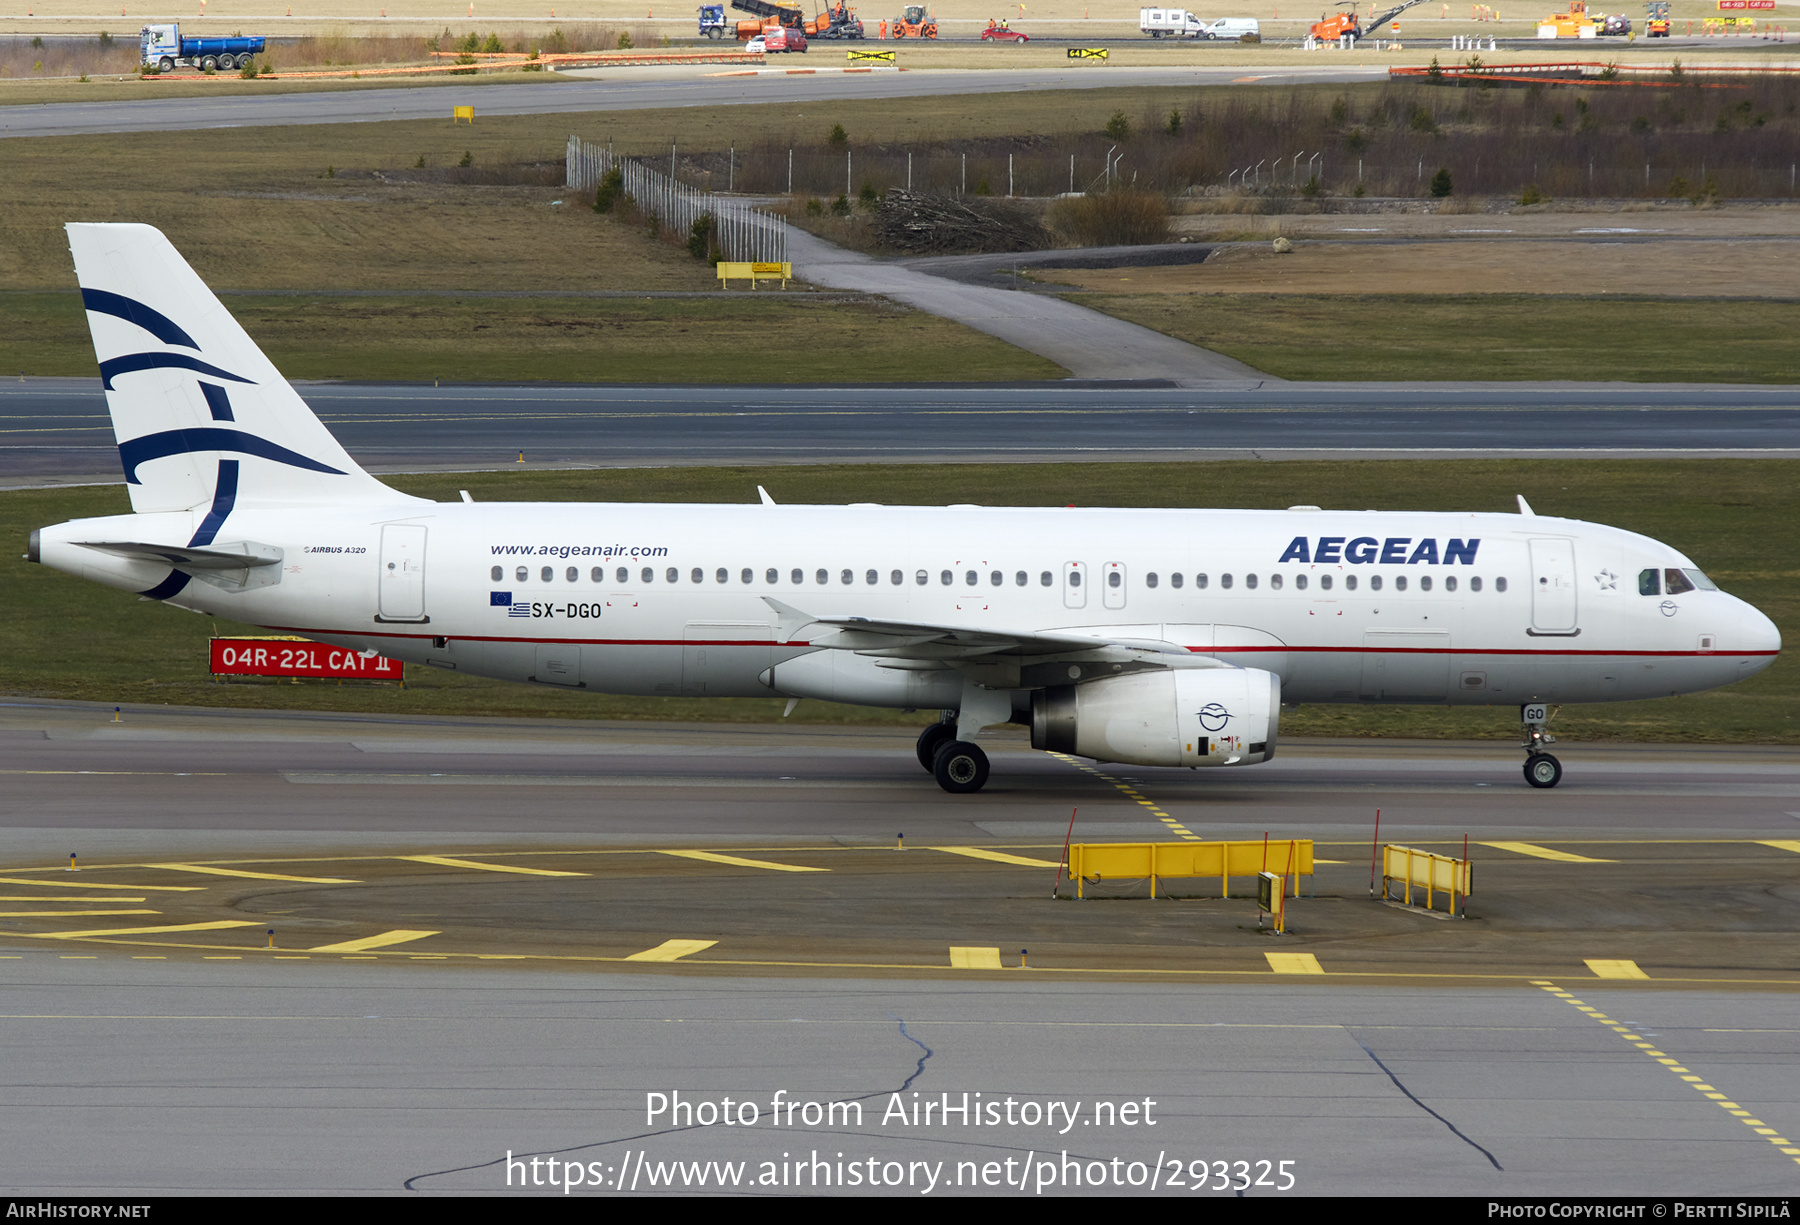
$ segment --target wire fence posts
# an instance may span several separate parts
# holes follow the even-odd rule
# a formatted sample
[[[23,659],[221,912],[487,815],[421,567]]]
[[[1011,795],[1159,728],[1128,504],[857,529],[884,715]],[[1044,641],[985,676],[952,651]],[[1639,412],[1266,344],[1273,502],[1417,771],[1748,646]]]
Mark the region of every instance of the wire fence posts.
[[[769,263],[788,262],[786,221],[743,200],[693,188],[634,159],[615,154],[610,148],[570,135],[565,156],[565,185],[573,189],[594,192],[608,173],[616,169],[621,173],[623,191],[631,196],[643,212],[654,217],[662,228],[686,236],[701,217],[711,217],[713,237],[724,260]]]

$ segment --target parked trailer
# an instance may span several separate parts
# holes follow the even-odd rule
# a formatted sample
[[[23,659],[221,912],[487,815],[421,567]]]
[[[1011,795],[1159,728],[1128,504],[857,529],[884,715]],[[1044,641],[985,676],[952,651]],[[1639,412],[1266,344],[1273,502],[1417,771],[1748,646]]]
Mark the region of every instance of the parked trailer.
[[[155,66],[159,72],[171,72],[177,65],[209,70],[234,70],[265,51],[265,38],[259,37],[182,38],[177,24],[143,26],[140,42],[142,66]]]
[[[1208,37],[1208,24],[1190,12],[1181,9],[1141,8],[1140,13],[1140,29],[1153,38],[1173,37],[1203,38]]]

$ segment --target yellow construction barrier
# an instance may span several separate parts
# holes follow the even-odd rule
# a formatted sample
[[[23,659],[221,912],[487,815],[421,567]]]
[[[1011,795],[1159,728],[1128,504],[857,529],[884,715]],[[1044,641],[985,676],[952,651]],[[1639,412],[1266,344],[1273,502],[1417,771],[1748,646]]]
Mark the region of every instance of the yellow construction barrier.
[[[1108,48],[1078,48],[1072,47],[1067,49],[1067,58],[1074,60],[1108,60]]]
[[[474,108],[470,106],[454,106],[453,111],[453,123],[465,120],[472,125],[474,120]]]
[[[896,52],[891,50],[881,51],[869,51],[849,50],[847,54],[847,59],[852,62],[873,61],[893,63],[896,59]]]
[[[1425,890],[1425,908],[1430,910],[1440,893],[1447,899],[1450,914],[1459,915],[1458,898],[1465,904],[1472,889],[1472,861],[1387,843],[1383,848],[1383,875],[1382,896],[1384,900],[1393,900],[1392,887],[1395,882],[1403,884],[1402,904],[1414,905],[1412,894],[1415,886]]]
[[[753,289],[757,280],[780,280],[784,288],[792,276],[792,264],[787,262],[777,263],[722,261],[717,264],[717,275],[723,287],[728,288],[730,279],[748,279]]]
[[[1313,840],[1288,839],[1276,841],[1072,844],[1069,848],[1069,874],[1076,880],[1079,899],[1086,884],[1110,880],[1150,879],[1152,899],[1156,894],[1159,878],[1219,877],[1222,897],[1229,896],[1229,877],[1238,876],[1254,877],[1265,871],[1294,880],[1297,897],[1298,876],[1313,873]]]

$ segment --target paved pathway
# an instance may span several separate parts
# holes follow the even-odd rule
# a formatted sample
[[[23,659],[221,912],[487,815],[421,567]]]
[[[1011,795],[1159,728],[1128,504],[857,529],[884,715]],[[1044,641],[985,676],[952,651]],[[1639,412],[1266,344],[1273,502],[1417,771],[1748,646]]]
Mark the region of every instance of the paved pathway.
[[[796,228],[789,234],[789,254],[798,277],[821,286],[875,293],[965,325],[1052,360],[1080,379],[1158,379],[1184,386],[1240,385],[1279,382],[1236,360],[1051,296],[971,285],[839,248]],[[952,377],[951,371],[921,371],[922,377]]]

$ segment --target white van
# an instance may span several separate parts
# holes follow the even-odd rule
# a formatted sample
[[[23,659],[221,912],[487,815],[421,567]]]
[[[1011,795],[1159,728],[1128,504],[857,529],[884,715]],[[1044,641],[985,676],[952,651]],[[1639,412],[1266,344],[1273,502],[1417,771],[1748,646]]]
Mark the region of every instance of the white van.
[[[1244,18],[1221,18],[1206,26],[1204,37],[1217,40],[1237,40],[1247,35],[1253,35],[1260,38],[1260,28],[1258,19]]]

